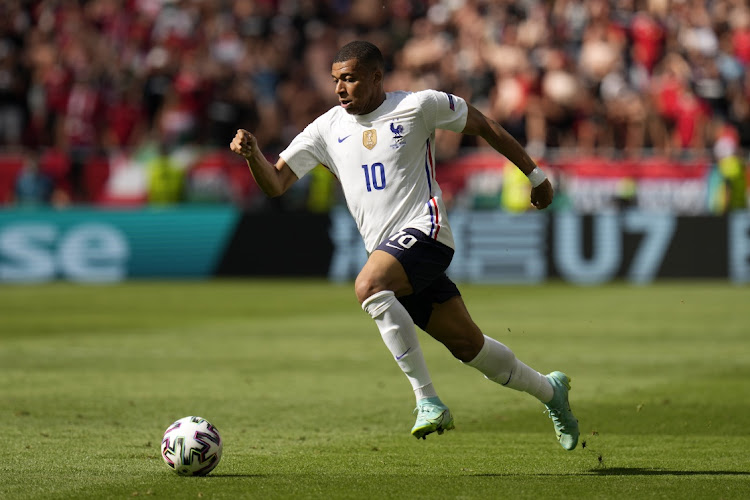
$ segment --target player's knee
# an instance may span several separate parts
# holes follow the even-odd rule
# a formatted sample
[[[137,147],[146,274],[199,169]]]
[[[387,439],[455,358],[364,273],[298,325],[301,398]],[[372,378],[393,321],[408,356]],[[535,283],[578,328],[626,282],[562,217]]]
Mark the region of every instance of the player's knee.
[[[355,293],[360,304],[376,293],[384,290],[383,286],[377,281],[372,279],[368,276],[364,276],[360,274],[355,281]]]
[[[482,348],[482,343],[478,342],[475,337],[465,337],[452,338],[449,342],[445,342],[446,346],[454,357],[463,362],[467,362],[475,358]]]

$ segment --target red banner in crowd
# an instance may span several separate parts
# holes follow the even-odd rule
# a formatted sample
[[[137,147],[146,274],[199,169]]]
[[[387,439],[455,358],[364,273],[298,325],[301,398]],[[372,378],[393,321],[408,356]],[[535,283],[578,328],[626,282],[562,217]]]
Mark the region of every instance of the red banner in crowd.
[[[558,202],[553,208],[571,208],[582,213],[595,213],[602,210],[619,209],[627,206],[647,211],[668,211],[673,213],[695,215],[700,214],[723,213],[727,205],[723,192],[725,181],[712,160],[706,158],[682,160],[656,157],[637,159],[609,159],[597,157],[563,157],[553,160],[539,162],[551,178],[558,195]],[[507,176],[508,161],[493,151],[467,155],[439,166],[438,179],[447,199],[464,208],[514,208],[503,201],[503,193],[512,177]],[[524,203],[522,210],[529,208]]]

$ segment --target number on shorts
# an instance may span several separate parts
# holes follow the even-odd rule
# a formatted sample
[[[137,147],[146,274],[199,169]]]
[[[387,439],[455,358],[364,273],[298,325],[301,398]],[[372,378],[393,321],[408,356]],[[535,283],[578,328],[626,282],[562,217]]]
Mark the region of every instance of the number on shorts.
[[[390,242],[398,243],[401,249],[409,249],[417,242],[417,238],[410,234],[409,234],[402,230],[397,233],[390,238],[387,245],[395,248],[400,248]]]

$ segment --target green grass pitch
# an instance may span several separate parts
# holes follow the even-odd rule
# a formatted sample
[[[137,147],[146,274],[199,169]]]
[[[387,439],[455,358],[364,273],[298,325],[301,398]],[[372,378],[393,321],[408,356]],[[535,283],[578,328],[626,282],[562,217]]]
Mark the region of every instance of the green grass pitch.
[[[252,280],[201,282],[132,282],[107,287],[59,283],[31,286],[0,286],[0,407],[4,452],[0,461],[0,499],[89,498],[462,498],[750,498],[750,287],[710,282],[668,282],[645,287],[619,284],[588,288],[553,283],[541,286],[462,286],[470,312],[486,333],[509,345],[523,361],[541,371],[563,370],[572,377],[571,402],[583,431],[578,449],[568,453],[559,446],[542,405],[528,396],[495,385],[451,357],[444,348],[420,331],[422,343],[438,392],[455,414],[456,430],[420,442],[410,436],[414,404],[410,388],[385,347],[371,319],[358,308],[351,286],[317,281]],[[160,436],[171,422],[188,414],[208,418],[222,433],[225,454],[216,470],[204,478],[181,478],[167,469],[159,454]]]

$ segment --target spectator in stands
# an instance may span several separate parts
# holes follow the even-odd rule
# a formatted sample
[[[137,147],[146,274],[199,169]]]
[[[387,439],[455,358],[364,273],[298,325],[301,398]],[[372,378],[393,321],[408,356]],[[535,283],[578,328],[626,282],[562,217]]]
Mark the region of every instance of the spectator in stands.
[[[108,147],[118,151],[130,151],[143,140],[146,134],[146,113],[141,101],[141,90],[134,81],[124,81],[112,90],[112,94],[106,109],[106,126],[104,142]]]
[[[723,187],[720,199],[720,207],[722,212],[744,209],[747,207],[747,178],[745,161],[738,153],[738,135],[735,129],[727,124],[719,129],[714,147],[714,153],[718,173],[723,181]]]
[[[19,205],[28,206],[46,205],[51,203],[54,191],[54,181],[40,169],[36,156],[29,155],[28,160],[20,172],[15,184],[14,195],[14,202]]]
[[[0,40],[0,145],[19,146],[21,142],[27,111],[25,90],[28,84],[26,80],[27,72],[21,63],[21,53],[11,39],[5,38]]]
[[[174,204],[182,201],[184,192],[184,173],[170,155],[167,144],[162,141],[159,148],[158,154],[149,160],[147,164],[148,177],[147,178],[148,202],[152,204],[164,205],[169,204]]]

